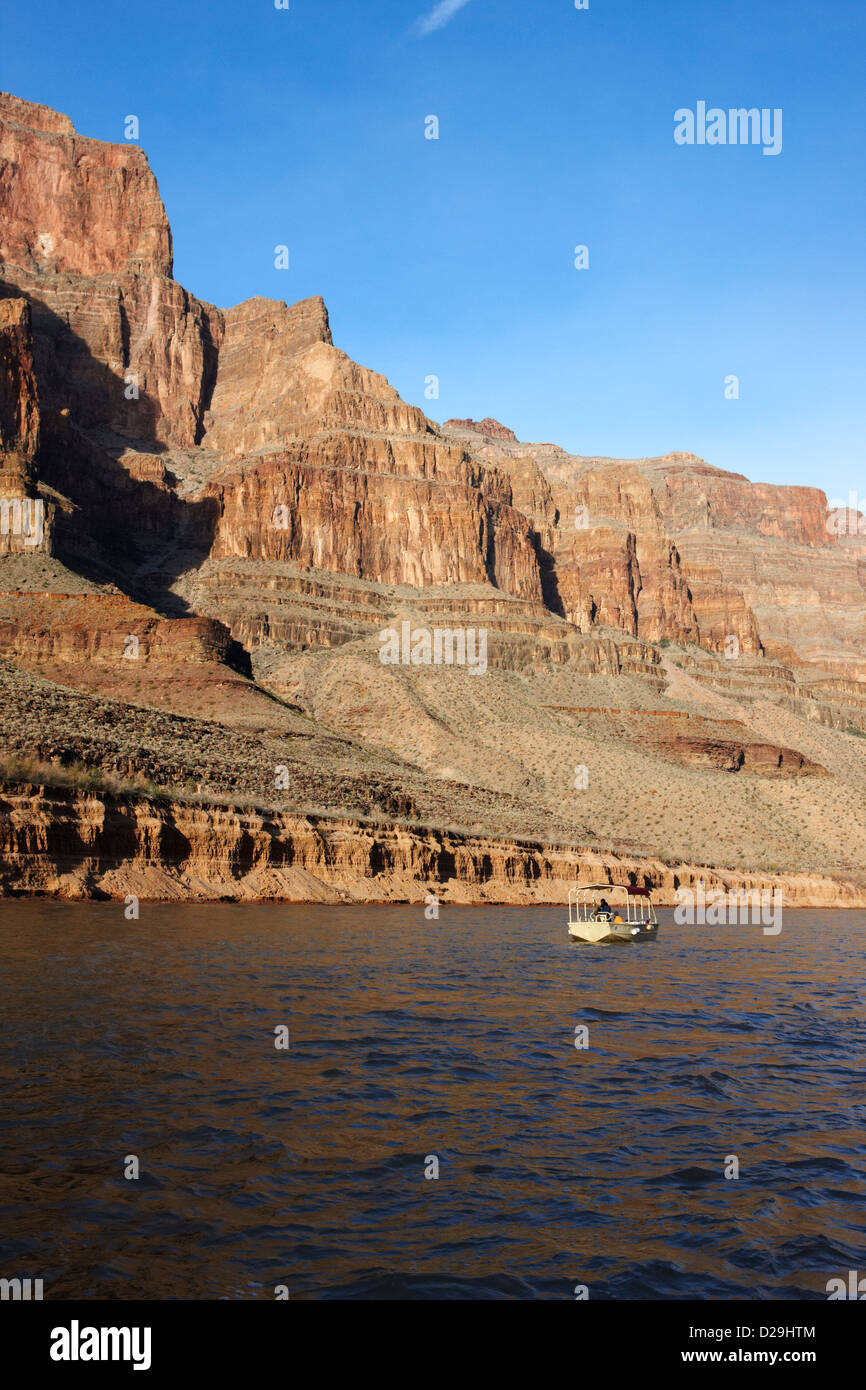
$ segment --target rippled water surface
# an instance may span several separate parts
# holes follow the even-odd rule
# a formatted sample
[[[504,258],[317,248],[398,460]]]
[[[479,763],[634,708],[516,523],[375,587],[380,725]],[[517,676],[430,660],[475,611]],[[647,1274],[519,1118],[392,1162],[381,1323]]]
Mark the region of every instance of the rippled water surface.
[[[43,1277],[46,1297],[273,1298],[275,1284],[287,1284],[292,1297],[571,1298],[578,1283],[594,1298],[824,1298],[827,1278],[866,1268],[865,916],[858,913],[786,911],[781,936],[763,937],[760,927],[680,928],[662,911],[659,940],[636,947],[583,947],[568,943],[561,908],[442,908],[438,923],[417,907],[148,906],[130,923],[119,905],[0,902],[2,1135],[0,1139],[0,1275]],[[140,1158],[140,1180],[124,1179],[125,1157]],[[290,1050],[275,1050],[274,1028],[290,1028]],[[723,1177],[728,1154],[739,1158],[739,1180]],[[589,1049],[575,1048],[575,1027],[589,1028]],[[439,1159],[439,1180],[424,1177],[431,1155]]]

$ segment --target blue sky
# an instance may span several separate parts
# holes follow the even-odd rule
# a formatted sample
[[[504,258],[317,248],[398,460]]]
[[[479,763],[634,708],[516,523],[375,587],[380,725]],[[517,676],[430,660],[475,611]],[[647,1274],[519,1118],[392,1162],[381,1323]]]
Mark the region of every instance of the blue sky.
[[[291,301],[321,292],[328,304],[335,342],[435,418],[495,415],[526,440],[552,440],[578,453],[638,456],[683,449],[758,480],[822,485],[831,497],[866,496],[864,433],[864,170],[866,7],[858,0],[592,0],[586,12],[563,0],[291,0],[287,11],[266,0],[138,0],[133,6],[44,0],[4,16],[0,87],[67,112],[84,135],[122,140],[124,116],[134,113],[173,225],[176,278],[201,297],[226,306],[258,293]],[[673,112],[701,100],[712,106],[783,109],[783,149],[775,158],[752,146],[677,146]],[[290,270],[273,268],[277,244],[290,246]],[[573,268],[577,244],[589,246],[589,269]],[[439,117],[440,139],[424,139],[426,116]],[[727,375],[739,376],[739,400],[724,399]],[[440,399],[424,399],[426,377],[439,377]]]

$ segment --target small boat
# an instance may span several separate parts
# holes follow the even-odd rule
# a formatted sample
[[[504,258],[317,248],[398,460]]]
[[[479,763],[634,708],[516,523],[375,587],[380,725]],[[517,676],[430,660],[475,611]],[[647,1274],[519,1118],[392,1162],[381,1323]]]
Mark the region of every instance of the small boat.
[[[650,892],[647,888],[624,884],[591,884],[570,888],[568,898],[568,934],[573,939],[590,943],[635,943],[655,939],[658,933],[658,923]]]

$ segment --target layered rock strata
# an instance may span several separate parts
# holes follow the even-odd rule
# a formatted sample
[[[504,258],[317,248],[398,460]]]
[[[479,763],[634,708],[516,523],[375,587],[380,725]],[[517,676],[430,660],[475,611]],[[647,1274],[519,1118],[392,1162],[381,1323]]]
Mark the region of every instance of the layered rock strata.
[[[152,864],[184,835],[221,838],[224,812],[177,804],[178,788],[271,805],[277,767],[289,781],[271,812],[303,861],[302,878],[276,879],[279,850],[250,823],[225,833],[260,844],[268,891],[338,892],[290,815],[323,805],[331,816],[325,859],[360,877],[350,895],[416,896],[413,873],[454,880],[449,893],[520,894],[518,883],[560,883],[550,851],[520,847],[527,827],[561,841],[571,873],[589,842],[634,865],[674,843],[684,859],[829,871],[841,883],[866,844],[861,733],[866,733],[866,526],[831,511],[820,490],[755,484],[685,453],[631,460],[570,455],[553,444],[523,444],[498,420],[451,420],[441,427],[334,344],[325,303],[315,296],[290,305],[260,296],[225,310],[198,299],[173,280],[171,228],[145,154],[133,144],[108,144],[79,135],[66,116],[0,93],[0,681],[6,754],[172,786],[175,802],[151,846],[145,809],[102,805],[108,831],[82,881],[123,886],[124,862]],[[383,632],[402,629],[484,631],[485,675],[381,664]],[[175,854],[166,892],[196,894],[196,874]],[[340,811],[382,817],[382,831],[334,825]],[[69,812],[64,833],[88,842],[87,805]],[[460,854],[433,822],[474,827]],[[839,813],[850,819],[845,858],[831,831]],[[585,797],[574,797],[575,765],[592,775]],[[30,797],[33,818],[67,815]],[[61,882],[36,868],[22,883]]]
[[[334,904],[404,901],[420,904],[432,890],[445,903],[565,904],[574,883],[633,883],[651,888],[659,906],[674,905],[680,886],[696,892],[700,882],[708,895],[718,891],[779,892],[784,907],[866,907],[866,883],[799,874],[745,876],[695,865],[625,857],[523,842],[383,826],[367,827],[347,820],[267,815],[226,809],[162,805],[148,801],[19,786],[0,791],[0,892],[52,894],[70,899],[138,896],[141,900],[320,901]]]

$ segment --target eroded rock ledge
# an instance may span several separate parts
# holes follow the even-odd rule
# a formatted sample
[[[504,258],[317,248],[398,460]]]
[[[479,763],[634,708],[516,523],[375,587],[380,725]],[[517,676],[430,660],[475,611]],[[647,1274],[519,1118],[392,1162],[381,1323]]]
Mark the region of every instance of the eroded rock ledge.
[[[779,888],[788,907],[866,907],[866,882],[803,874],[745,875],[731,869],[626,857],[610,852],[391,824],[367,825],[351,820],[169,802],[23,785],[0,788],[0,895],[46,895],[69,899],[136,897],[159,901],[421,902],[431,890],[443,902],[528,904],[563,903],[573,882],[632,881],[654,888],[658,904],[673,905],[676,888],[703,880],[707,888]]]

